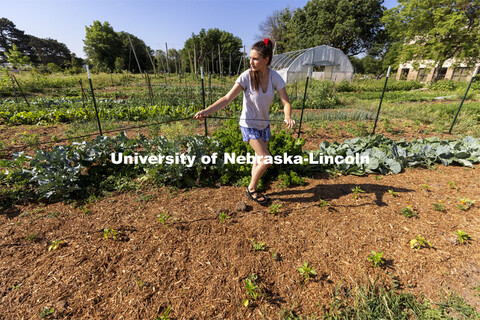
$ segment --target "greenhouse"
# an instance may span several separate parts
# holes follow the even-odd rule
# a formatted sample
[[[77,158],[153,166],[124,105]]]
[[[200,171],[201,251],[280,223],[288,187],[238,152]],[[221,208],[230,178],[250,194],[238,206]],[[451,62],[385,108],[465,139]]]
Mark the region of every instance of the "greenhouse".
[[[307,76],[308,69],[311,65],[314,71],[311,77],[321,80],[330,80],[339,82],[345,79],[350,81],[353,75],[354,69],[349,59],[341,50],[326,45],[322,45],[312,48],[306,49],[274,55],[272,59],[271,68],[277,71],[287,83],[291,83],[297,80],[305,79]]]

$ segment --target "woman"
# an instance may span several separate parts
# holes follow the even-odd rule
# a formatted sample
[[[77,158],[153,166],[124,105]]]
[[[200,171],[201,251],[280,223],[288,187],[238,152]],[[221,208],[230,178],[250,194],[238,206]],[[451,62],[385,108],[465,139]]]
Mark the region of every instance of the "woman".
[[[267,38],[262,41],[256,42],[252,47],[250,53],[250,69],[245,71],[238,77],[234,86],[226,95],[207,108],[197,113],[193,119],[202,119],[215,112],[227,106],[242,91],[244,92],[243,101],[243,107],[239,123],[242,133],[243,141],[248,142],[255,152],[257,161],[253,164],[251,181],[246,190],[246,195],[255,202],[262,204],[267,202],[269,198],[257,191],[257,187],[259,180],[268,168],[270,164],[265,162],[264,157],[271,155],[266,145],[271,136],[269,120],[269,109],[274,97],[274,90],[277,90],[283,104],[285,117],[284,124],[289,128],[293,128],[295,122],[291,117],[291,107],[285,87],[286,83],[277,72],[269,68],[272,59],[273,45],[271,41]]]

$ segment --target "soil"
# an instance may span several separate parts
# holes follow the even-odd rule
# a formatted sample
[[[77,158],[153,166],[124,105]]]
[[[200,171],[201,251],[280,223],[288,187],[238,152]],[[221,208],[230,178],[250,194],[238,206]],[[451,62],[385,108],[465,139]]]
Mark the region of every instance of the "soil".
[[[305,186],[282,189],[277,183],[267,185],[265,192],[277,206],[278,214],[270,213],[273,207],[256,204],[246,197],[244,188],[229,186],[177,190],[166,187],[155,188],[138,181],[143,187],[136,191],[116,193],[84,203],[22,203],[0,214],[0,319],[37,319],[44,308],[54,308],[52,319],[155,319],[171,307],[170,319],[278,319],[280,312],[294,310],[297,314],[321,316],[331,300],[336,287],[348,287],[378,278],[390,283],[397,280],[400,289],[437,301],[450,292],[455,292],[480,311],[480,284],[480,182],[479,165],[469,168],[439,165],[428,169],[412,168],[397,175],[369,176],[308,177]],[[349,133],[329,137],[325,128],[307,137],[307,149],[316,149],[321,140],[341,140],[352,137]],[[243,280],[255,273],[261,296],[246,307],[241,303],[248,298]],[[386,265],[375,269],[367,259],[372,251],[383,251]],[[411,249],[409,242],[419,234],[432,244],[433,248]],[[306,261],[318,275],[305,281],[297,269]],[[1,139],[6,141],[17,132],[23,132],[27,127],[19,126],[0,131]],[[457,208],[462,197],[478,201],[466,211]],[[409,219],[399,212],[410,204],[418,216]],[[472,239],[462,244],[457,239],[456,230],[465,231]],[[404,127],[403,138],[421,136],[408,127]],[[104,228],[118,231],[116,239],[104,237]],[[48,134],[58,134],[59,126],[40,128]],[[265,251],[254,251],[252,242],[265,243]],[[47,250],[55,239],[65,241],[55,250]],[[247,210],[238,212],[234,209],[241,200],[246,202]],[[435,211],[433,204],[441,200],[446,212]],[[230,216],[223,224],[218,217],[221,211]],[[355,200],[352,190],[358,186],[362,191]],[[157,216],[162,214],[169,217],[164,226]]]

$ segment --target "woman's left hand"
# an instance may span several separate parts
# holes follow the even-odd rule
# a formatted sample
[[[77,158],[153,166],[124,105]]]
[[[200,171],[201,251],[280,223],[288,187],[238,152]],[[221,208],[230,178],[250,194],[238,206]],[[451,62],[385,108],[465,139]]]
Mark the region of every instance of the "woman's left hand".
[[[287,128],[292,129],[295,125],[295,121],[293,119],[289,118],[285,118],[284,123]]]

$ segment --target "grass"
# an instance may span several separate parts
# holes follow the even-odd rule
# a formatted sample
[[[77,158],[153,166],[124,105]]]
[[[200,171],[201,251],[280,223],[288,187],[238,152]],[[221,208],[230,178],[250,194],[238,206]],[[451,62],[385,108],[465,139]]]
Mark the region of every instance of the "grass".
[[[375,319],[390,319],[401,320],[416,319],[420,320],[451,319],[480,319],[480,314],[473,307],[469,305],[460,297],[454,293],[450,294],[437,303],[433,303],[427,300],[423,297],[417,297],[412,294],[399,291],[387,284],[381,282],[377,279],[373,281],[368,280],[361,284],[357,284],[352,287],[337,286],[328,309],[325,313],[323,319],[335,320],[346,319],[352,320]]]

